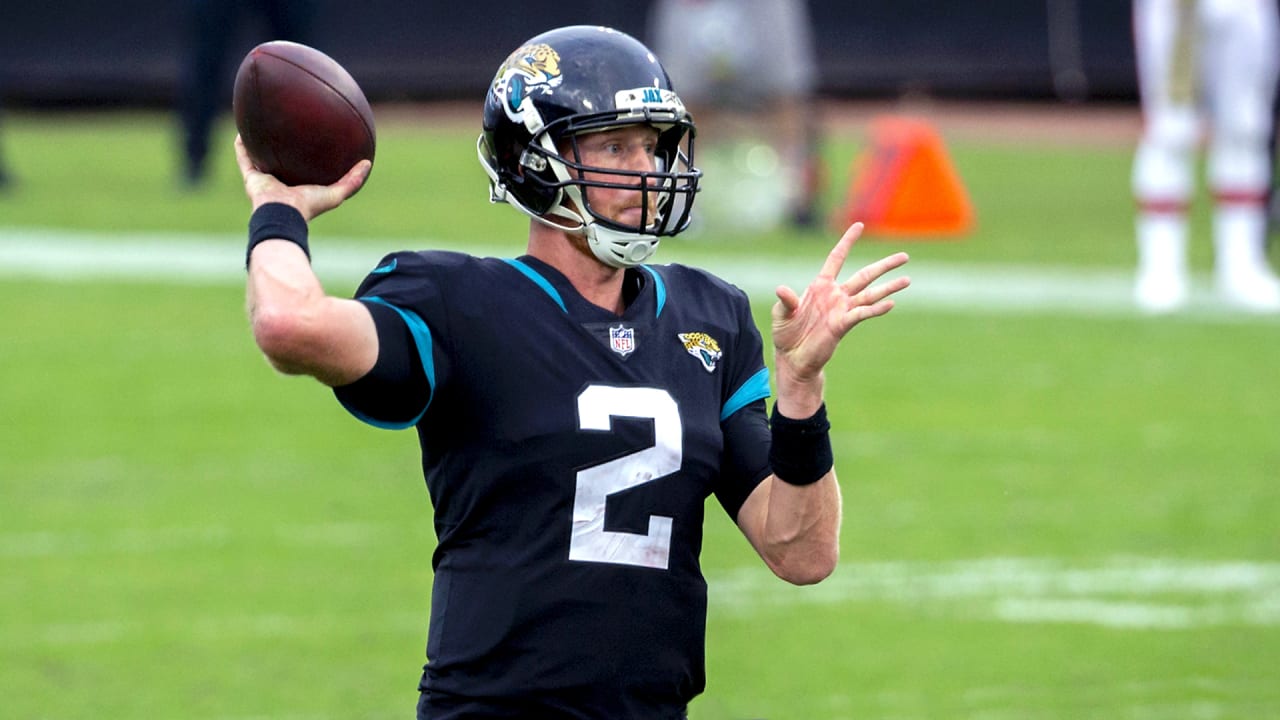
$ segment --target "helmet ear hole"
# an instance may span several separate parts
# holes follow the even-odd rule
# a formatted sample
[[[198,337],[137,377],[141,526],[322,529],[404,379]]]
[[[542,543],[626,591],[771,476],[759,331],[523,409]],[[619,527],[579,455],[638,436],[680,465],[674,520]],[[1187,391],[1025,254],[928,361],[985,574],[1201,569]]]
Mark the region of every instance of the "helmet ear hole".
[[[546,171],[548,167],[548,161],[546,157],[539,153],[534,152],[527,148],[521,154],[520,161],[517,165],[521,172],[527,169],[537,173],[541,173]]]

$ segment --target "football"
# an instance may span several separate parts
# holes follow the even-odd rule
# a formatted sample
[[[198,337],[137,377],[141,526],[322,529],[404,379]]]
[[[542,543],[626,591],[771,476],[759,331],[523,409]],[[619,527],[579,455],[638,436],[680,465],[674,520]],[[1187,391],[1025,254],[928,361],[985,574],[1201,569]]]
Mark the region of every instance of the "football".
[[[309,46],[287,41],[272,41],[257,46],[243,59],[234,81],[233,108],[235,124],[250,158],[258,169],[272,175],[288,185],[333,184],[361,159],[374,160],[376,140],[373,113],[363,92],[349,72],[329,56]]]

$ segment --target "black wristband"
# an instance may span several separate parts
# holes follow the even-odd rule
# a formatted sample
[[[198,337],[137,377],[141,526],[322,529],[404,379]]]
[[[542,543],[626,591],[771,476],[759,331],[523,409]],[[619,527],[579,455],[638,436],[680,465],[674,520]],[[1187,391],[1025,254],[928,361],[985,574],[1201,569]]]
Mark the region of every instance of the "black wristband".
[[[770,419],[772,441],[769,456],[769,462],[775,476],[788,484],[801,486],[815,483],[827,474],[833,467],[833,456],[829,433],[830,428],[824,403],[811,418],[800,420],[791,419],[780,415],[775,404]]]
[[[308,225],[301,212],[292,206],[282,203],[273,202],[261,205],[252,213],[248,227],[249,237],[245,265],[248,270],[250,257],[255,246],[264,240],[277,239],[289,241],[299,246],[310,261],[308,241]]]

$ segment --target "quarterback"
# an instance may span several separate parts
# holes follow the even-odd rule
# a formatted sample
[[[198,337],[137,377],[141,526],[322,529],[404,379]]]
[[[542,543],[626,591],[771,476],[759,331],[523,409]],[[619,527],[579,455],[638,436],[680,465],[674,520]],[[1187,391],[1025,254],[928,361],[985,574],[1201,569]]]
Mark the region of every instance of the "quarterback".
[[[838,278],[860,225],[843,234],[807,289],[779,287],[772,317],[773,376],[766,367],[763,342],[744,292],[700,269],[650,262],[660,242],[686,228],[702,175],[693,163],[694,124],[662,66],[646,47],[626,34],[602,27],[571,26],[534,36],[503,60],[487,90],[477,151],[493,199],[530,217],[526,255],[492,259],[432,250],[390,253],[371,271],[350,300],[326,295],[309,264],[307,221],[340,205],[362,185],[370,167],[364,160],[334,185],[288,187],[256,169],[238,143],[238,158],[251,205],[247,292],[253,336],[275,369],[311,376],[332,387],[338,401],[363,422],[416,431],[437,534],[429,631],[417,713],[419,718],[684,718],[688,704],[703,688],[707,588],[699,567],[705,501],[713,495],[776,576],[799,585],[821,581],[837,566],[841,505],[824,404],[824,367],[853,326],[889,312],[907,277],[875,282],[908,259],[900,252]]]

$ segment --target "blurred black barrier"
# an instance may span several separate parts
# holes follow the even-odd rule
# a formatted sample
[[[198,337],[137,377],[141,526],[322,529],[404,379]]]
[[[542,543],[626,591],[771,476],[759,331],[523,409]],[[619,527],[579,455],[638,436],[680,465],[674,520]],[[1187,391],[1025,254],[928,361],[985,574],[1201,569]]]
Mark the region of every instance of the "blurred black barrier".
[[[977,4],[953,0],[812,0],[822,93],[830,96],[889,97],[912,93],[983,98],[1131,98],[1135,96],[1129,3],[1112,0],[999,0]],[[379,0],[351,3],[322,0],[314,44],[341,61],[358,78],[372,101],[479,98],[502,55],[525,38],[554,26],[577,23],[608,24],[645,39],[649,3],[642,0],[561,0],[557,3],[484,1],[467,3]],[[7,105],[91,104],[146,105],[171,104],[177,90],[182,55],[184,0],[54,0],[50,2],[8,3],[0,27],[0,83]],[[268,37],[266,26],[247,25],[230,56],[237,57]],[[227,97],[236,65],[227,68]]]

